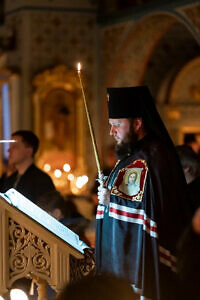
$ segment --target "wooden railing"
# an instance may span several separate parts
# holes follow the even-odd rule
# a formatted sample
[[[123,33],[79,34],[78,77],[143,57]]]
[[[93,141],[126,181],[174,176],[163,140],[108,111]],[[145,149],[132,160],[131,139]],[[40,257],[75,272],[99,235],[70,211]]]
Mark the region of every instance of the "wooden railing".
[[[37,285],[38,295],[39,300],[46,300],[46,293],[47,285],[49,285],[58,293],[62,290],[63,286],[70,280],[70,276],[77,271],[70,269],[70,261],[73,261],[72,267],[75,261],[83,259],[83,251],[77,238],[77,247],[75,242],[72,243],[67,240],[69,234],[65,230],[66,227],[57,221],[25,198],[19,198],[20,194],[13,190],[7,194],[0,194],[0,295],[4,295],[11,289],[14,282],[19,279],[24,277],[34,279]],[[30,211],[34,211],[33,215],[38,215],[42,212],[41,217],[43,220],[41,225],[37,218],[31,216]],[[30,204],[31,209],[28,213],[22,212],[23,208]],[[54,232],[56,228],[65,232],[59,237],[58,231]],[[77,236],[72,232],[68,232],[76,240]],[[45,216],[47,219],[43,223]],[[49,226],[44,225],[49,223]]]

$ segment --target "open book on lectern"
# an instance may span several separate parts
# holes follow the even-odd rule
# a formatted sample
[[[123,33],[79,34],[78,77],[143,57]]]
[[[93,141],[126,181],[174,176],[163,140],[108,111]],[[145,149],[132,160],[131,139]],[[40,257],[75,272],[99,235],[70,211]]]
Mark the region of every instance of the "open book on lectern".
[[[17,191],[16,190],[12,188],[5,193],[0,193],[0,196],[4,199],[11,205],[28,216],[41,225],[61,239],[79,251],[79,252],[84,253],[83,249],[88,247],[79,239],[79,236],[46,212]]]

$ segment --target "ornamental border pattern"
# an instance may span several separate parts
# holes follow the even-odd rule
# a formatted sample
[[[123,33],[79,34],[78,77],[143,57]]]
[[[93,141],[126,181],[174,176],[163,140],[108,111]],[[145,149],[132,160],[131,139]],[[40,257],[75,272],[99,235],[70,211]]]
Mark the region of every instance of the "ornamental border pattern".
[[[21,225],[10,217],[8,218],[9,225],[9,270],[9,276],[12,281],[15,277],[19,277],[20,273],[22,275],[28,272],[34,272],[36,275],[48,278],[50,278],[51,274],[51,249],[48,243],[41,239],[23,226]]]

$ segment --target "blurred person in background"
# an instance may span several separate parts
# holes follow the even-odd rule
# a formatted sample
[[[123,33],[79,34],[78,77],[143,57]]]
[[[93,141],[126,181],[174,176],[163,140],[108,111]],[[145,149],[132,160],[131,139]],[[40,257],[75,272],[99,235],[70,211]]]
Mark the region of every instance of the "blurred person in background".
[[[187,184],[187,197],[192,216],[200,205],[200,161],[197,155],[192,149],[192,148],[187,145],[178,145],[180,146],[176,146],[176,149],[183,169]]]
[[[59,300],[103,300],[101,299],[108,300],[112,300],[110,299],[119,300],[139,300],[138,296],[136,295],[128,282],[123,279],[115,277],[112,275],[102,274],[100,275],[83,277],[81,280],[67,284],[63,291],[61,293],[56,299]]]
[[[178,274],[180,278],[181,282],[182,291],[183,295],[181,299],[185,299],[198,300],[200,299],[200,286],[199,282],[200,276],[200,208],[198,208],[195,213],[192,219],[190,226],[186,229],[179,242],[178,249],[178,264],[177,262],[178,270]]]
[[[9,188],[14,188],[23,195],[33,202],[41,195],[47,192],[55,189],[53,182],[49,175],[44,172],[37,167],[34,163],[34,158],[39,146],[39,140],[37,136],[31,131],[27,130],[20,130],[12,133],[12,138],[16,142],[10,143],[9,152],[9,165],[15,166],[16,171],[13,173],[3,181],[1,182],[0,191],[4,194]]]
[[[200,154],[200,146],[199,142],[198,142],[196,137],[195,134],[189,133],[191,134],[185,134],[184,139],[184,144],[190,147],[198,156],[199,158]]]
[[[8,178],[15,172],[16,172],[16,169],[14,165],[12,164],[10,164],[9,159],[8,161],[4,161],[3,164],[3,171],[2,175],[0,179],[0,188],[2,187],[4,183],[7,179]]]

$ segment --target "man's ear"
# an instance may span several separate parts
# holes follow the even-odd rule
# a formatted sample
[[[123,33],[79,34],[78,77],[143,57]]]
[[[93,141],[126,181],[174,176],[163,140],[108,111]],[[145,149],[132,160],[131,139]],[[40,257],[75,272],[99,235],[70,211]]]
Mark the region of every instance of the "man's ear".
[[[142,118],[135,118],[133,121],[133,129],[135,133],[138,133],[141,129],[142,127],[143,129],[143,123]]]
[[[33,148],[31,147],[27,147],[27,151],[30,157],[34,156],[33,155]]]

